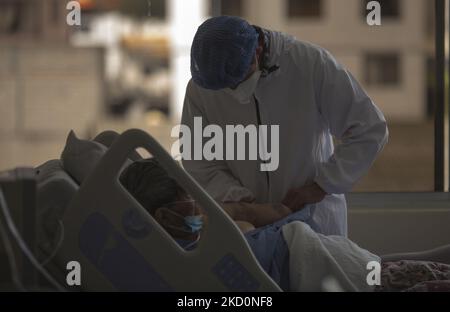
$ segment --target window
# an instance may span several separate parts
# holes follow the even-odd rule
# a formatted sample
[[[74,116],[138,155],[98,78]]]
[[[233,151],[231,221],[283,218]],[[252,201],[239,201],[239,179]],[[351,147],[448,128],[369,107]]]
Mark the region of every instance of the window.
[[[15,2],[11,1],[0,2],[0,33],[9,35],[17,33],[21,31],[23,27],[23,20],[20,20],[23,14],[24,4],[20,1]]]
[[[240,16],[242,17],[244,15],[243,4],[242,0],[211,0],[210,3],[210,15],[213,16],[225,15],[234,16]]]
[[[367,85],[372,86],[395,86],[400,84],[400,58],[398,54],[392,53],[368,53],[365,58],[365,64],[364,68],[366,69],[365,78]]]
[[[126,1],[121,1],[121,11],[126,14],[138,18],[147,18],[166,19],[166,0],[153,0],[149,1],[135,0],[130,0]]]
[[[58,25],[59,21],[59,18],[62,10],[60,4],[62,3],[58,0],[53,0],[50,7],[51,13],[50,11],[51,19],[51,20],[54,25]]]
[[[288,4],[287,11],[289,18],[319,18],[322,14],[322,0],[288,0]]]
[[[399,18],[400,16],[400,5],[399,0],[377,0],[380,4],[381,10],[381,17],[384,18]],[[364,1],[363,2],[363,16],[366,17],[367,15],[367,4],[373,0],[366,0]]]
[[[45,29],[44,17],[52,17],[48,9],[50,5],[43,6],[40,2],[36,1],[16,0],[0,0],[0,35],[12,36],[10,38],[17,38],[21,36],[40,36]],[[45,12],[47,14],[41,14]]]

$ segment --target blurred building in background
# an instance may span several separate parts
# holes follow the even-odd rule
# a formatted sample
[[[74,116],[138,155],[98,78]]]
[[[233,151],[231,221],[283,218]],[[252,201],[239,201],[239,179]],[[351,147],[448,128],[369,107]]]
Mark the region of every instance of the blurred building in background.
[[[382,26],[368,26],[366,18],[369,12],[366,8],[369,0],[348,0],[344,1],[324,0],[304,1],[300,0],[227,0],[220,3],[225,14],[242,16],[258,25],[292,34],[298,39],[308,41],[326,48],[342,63],[346,66],[363,85],[369,94],[390,120],[411,122],[424,120],[427,116],[427,94],[432,82],[426,71],[431,68],[434,51],[433,5],[430,1],[418,0],[380,0]]]
[[[68,26],[66,22],[68,12],[66,0],[0,0],[0,170],[20,165],[37,165],[48,159],[59,157],[67,134],[72,128],[82,137],[91,137],[101,130],[112,129],[120,132],[131,127],[141,128],[151,133],[168,149],[174,140],[170,135],[173,124],[179,122],[186,84],[190,76],[190,45],[197,26],[208,17],[222,14],[243,16],[252,23],[269,29],[283,31],[326,48],[353,73],[387,117],[391,134],[388,145],[367,176],[355,188],[360,191],[425,191],[433,189],[433,80],[434,48],[433,3],[427,0],[380,0],[382,12],[381,26],[369,26],[366,22],[366,0],[81,0],[81,25]]]
[[[383,112],[388,120],[390,135],[389,143],[368,174],[354,189],[358,191],[432,191],[434,187],[434,134],[433,130],[434,82],[434,2],[426,0],[379,0],[381,7],[381,26],[369,26],[366,21],[368,0],[348,0],[344,1],[326,0],[213,0],[213,12],[244,17],[253,23],[267,28],[285,32],[328,49],[340,62],[348,68]]]
[[[103,107],[104,88],[103,51],[97,48],[75,48],[69,42],[72,30],[66,23],[66,1],[44,0],[0,0],[0,7],[0,167],[4,169],[19,165],[35,165],[51,155],[58,156],[68,129],[73,129],[85,136],[88,129],[94,127]]]
[[[65,12],[66,2],[54,0],[0,0],[0,14],[1,18],[0,23],[1,37],[3,43],[16,43],[25,41],[33,41],[37,42],[41,40],[56,42],[62,42],[67,41],[69,29],[66,26],[66,16]]]

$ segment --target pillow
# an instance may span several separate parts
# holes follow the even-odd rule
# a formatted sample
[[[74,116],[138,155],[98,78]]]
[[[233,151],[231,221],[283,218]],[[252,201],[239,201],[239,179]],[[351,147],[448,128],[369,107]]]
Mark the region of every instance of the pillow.
[[[61,155],[61,159],[64,170],[80,185],[89,174],[90,174],[107,150],[105,146],[97,142],[86,140],[78,139],[72,129],[67,138],[65,147]]]

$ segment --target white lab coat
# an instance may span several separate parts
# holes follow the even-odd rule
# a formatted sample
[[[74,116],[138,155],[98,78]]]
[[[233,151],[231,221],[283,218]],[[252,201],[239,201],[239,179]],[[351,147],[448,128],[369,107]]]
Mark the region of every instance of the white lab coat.
[[[270,32],[270,44],[268,66],[277,65],[278,69],[259,79],[255,95],[259,103],[261,124],[279,125],[280,136],[279,168],[272,172],[260,172],[260,161],[244,160],[183,160],[183,166],[217,201],[230,201],[253,200],[260,203],[280,203],[290,189],[316,181],[329,195],[312,210],[311,219],[307,221],[316,231],[328,235],[347,235],[347,211],[344,193],[349,192],[354,184],[365,174],[387,141],[388,132],[384,116],[349,72],[332,57],[325,49],[278,32]],[[257,124],[256,103],[240,104],[224,90],[213,91],[202,88],[190,80],[187,87],[181,123],[193,128],[193,118],[199,116],[203,118],[203,126],[210,124],[219,125],[225,134],[225,125],[244,125]],[[335,149],[333,144],[332,135],[340,141]]]

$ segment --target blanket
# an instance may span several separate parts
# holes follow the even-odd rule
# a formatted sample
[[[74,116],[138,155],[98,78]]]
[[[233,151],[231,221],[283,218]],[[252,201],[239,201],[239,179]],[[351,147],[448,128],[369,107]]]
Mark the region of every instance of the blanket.
[[[367,268],[367,264],[372,261],[381,262],[379,257],[366,250],[361,248],[347,238],[340,236],[326,236],[315,232],[305,223],[297,221],[288,224],[283,227],[283,234],[289,249],[290,287],[291,291],[326,291],[331,289],[330,284],[334,285],[333,289],[343,291],[373,291],[375,286],[372,286],[367,283],[367,277],[370,271]]]

